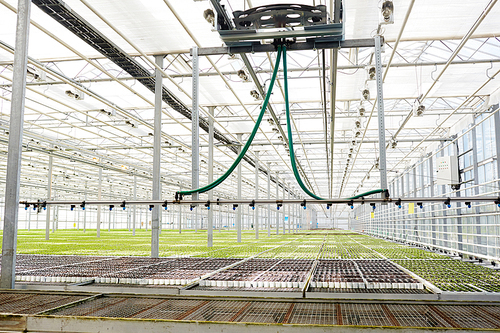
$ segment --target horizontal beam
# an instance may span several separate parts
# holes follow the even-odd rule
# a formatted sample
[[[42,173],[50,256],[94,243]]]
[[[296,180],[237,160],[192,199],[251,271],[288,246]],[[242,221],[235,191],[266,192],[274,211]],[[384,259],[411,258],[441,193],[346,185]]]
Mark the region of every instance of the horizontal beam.
[[[239,204],[249,205],[254,204],[264,205],[273,204],[349,204],[382,203],[424,203],[473,202],[486,202],[497,203],[500,199],[499,197],[485,196],[476,196],[472,197],[421,197],[399,198],[365,198],[363,197],[355,199],[341,198],[331,198],[323,200],[291,199],[280,200],[264,199],[218,199],[210,201],[202,200],[133,200],[129,201],[125,200],[120,201],[114,200],[99,200],[77,201],[73,200],[69,201],[60,200],[38,201],[21,201],[20,205],[40,206],[55,205],[114,205],[119,208],[120,205],[156,205],[160,204],[173,205],[204,205],[209,203],[212,206],[218,205]]]
[[[287,51],[311,50],[320,49],[347,48],[370,47],[375,47],[374,40],[375,39],[370,38],[366,39],[356,39],[341,41],[322,41],[318,40],[294,43],[287,47]],[[273,44],[256,44],[254,45],[219,47],[199,48],[197,53],[201,56],[216,55],[228,54],[250,53],[273,52],[277,50]]]
[[[125,76],[127,77],[109,78],[84,79],[76,80],[74,81],[81,84],[89,83],[93,83],[121,81],[129,81],[139,79],[131,76]],[[439,66],[444,65],[447,63],[443,61],[439,62],[429,62],[409,63],[392,63],[390,67],[393,68],[416,67]],[[474,59],[476,60],[454,61],[449,65],[455,65],[493,63],[500,63],[500,59]],[[68,84],[63,81],[45,81],[41,82],[27,82],[27,86],[63,85],[61,84]],[[314,67],[302,68],[289,68],[287,72],[317,72],[322,69],[322,67],[312,66]],[[358,65],[346,65],[337,67],[338,70],[351,70],[362,69],[366,67],[365,63]],[[183,73],[179,74],[171,74],[170,78],[187,78],[192,76],[192,73]],[[213,71],[209,72],[198,73],[200,77],[220,76],[218,72]],[[266,69],[260,69],[255,71],[257,74],[272,73],[272,70]],[[222,71],[221,73],[226,76],[233,75],[237,75],[238,71]],[[12,65],[12,61],[0,62],[0,66],[5,66]],[[0,87],[12,87],[11,83],[6,84],[0,84]],[[141,79],[153,78],[153,76],[149,76],[147,77],[142,77]],[[330,66],[326,66],[325,69],[329,70]],[[284,72],[280,68],[279,73]],[[386,68],[385,64],[381,67]],[[75,60],[82,60],[80,59],[72,59]],[[38,62],[42,63],[39,59]]]

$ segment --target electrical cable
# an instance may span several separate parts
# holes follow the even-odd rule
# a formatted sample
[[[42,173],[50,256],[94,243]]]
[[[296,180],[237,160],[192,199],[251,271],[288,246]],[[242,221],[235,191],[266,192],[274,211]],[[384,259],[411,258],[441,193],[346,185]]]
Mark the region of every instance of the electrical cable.
[[[293,172],[296,180],[299,185],[305,193],[314,198],[318,200],[327,200],[316,195],[309,190],[304,184],[298,172],[295,159],[295,155],[293,145],[293,141],[291,125],[289,104],[288,91],[287,67],[286,52],[286,45],[283,45],[283,56],[284,78],[284,83],[285,101],[286,111],[287,127],[289,146],[289,150],[291,163]],[[372,190],[346,199],[350,200],[374,194],[385,192],[388,191],[385,189],[379,189],[375,190]]]
[[[257,132],[266,110],[273,88],[278,71],[280,61],[282,53],[281,44],[278,49],[275,67],[273,73],[266,97],[262,106],[261,111],[252,131],[246,143],[240,153],[235,160],[229,169],[219,178],[210,184],[200,188],[196,189],[181,191],[176,192],[176,197],[178,196],[189,195],[195,193],[203,193],[208,191],[216,187],[222,183],[234,170],[241,161],[245,155],[249,148]]]

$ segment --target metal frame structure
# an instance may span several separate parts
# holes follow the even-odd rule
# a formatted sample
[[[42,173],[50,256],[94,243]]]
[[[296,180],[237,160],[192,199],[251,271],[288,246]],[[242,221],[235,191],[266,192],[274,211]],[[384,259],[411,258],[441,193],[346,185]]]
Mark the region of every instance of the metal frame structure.
[[[235,76],[239,68],[224,67],[225,56],[216,61],[214,55],[247,53],[241,59],[261,96],[272,58],[273,45],[256,45],[207,48],[195,31],[179,13],[180,7],[164,1],[173,16],[173,22],[198,45],[202,71],[199,76],[202,80],[216,76],[228,89],[229,98],[220,103],[215,114],[209,116],[206,109],[215,103],[202,98],[199,105],[200,119],[192,128],[189,86],[178,81],[193,74],[187,48],[159,52],[152,50],[144,51],[120,31],[123,27],[86,2],[81,2],[102,21],[82,15],[79,8],[73,10],[58,0],[41,0],[34,3],[89,44],[103,52],[103,57],[83,50],[64,37],[57,37],[49,29],[49,24],[35,16],[31,21],[39,33],[76,56],[63,56],[43,59],[34,55],[28,59],[28,76],[35,70],[51,78],[46,82],[28,77],[24,139],[20,143],[22,174],[19,182],[21,200],[35,203],[38,199],[47,197],[47,203],[67,195],[77,202],[88,201],[101,202],[103,197],[119,203],[155,199],[168,198],[174,190],[193,187],[186,174],[194,166],[189,155],[191,134],[171,135],[169,127],[210,129],[210,121],[214,122],[215,143],[208,146],[215,149],[215,167],[223,169],[238,148],[237,137],[224,125],[239,122],[252,123],[252,109],[259,101],[245,100]],[[386,146],[389,178],[405,169],[405,163],[424,154],[424,146],[428,143],[450,140],[451,125],[460,118],[480,113],[488,113],[479,106],[487,101],[487,93],[480,89],[494,85],[499,59],[491,50],[497,47],[497,39],[474,33],[494,10],[495,1],[491,1],[474,19],[474,23],[464,36],[417,41],[405,35],[406,22],[419,5],[411,1],[399,32],[381,40],[380,44],[391,52],[381,57],[379,74],[383,71],[382,82],[386,79],[388,71],[417,67],[433,79],[432,87],[422,93],[429,126],[418,127],[408,111],[417,96],[411,94],[380,97],[377,103],[384,102],[387,130],[399,144],[396,150]],[[299,130],[301,157],[299,167],[309,187],[322,192],[327,187],[329,199],[355,194],[362,186],[371,188],[383,178],[374,176],[373,156],[383,149],[371,148],[380,133],[367,123],[360,143],[353,152],[355,157],[343,173],[350,138],[341,124],[356,118],[356,98],[330,99],[330,128],[338,128],[337,134],[328,136],[323,129],[303,129]],[[363,71],[364,67],[379,62],[365,49],[375,47],[375,39],[355,39],[343,41],[304,41],[291,45],[289,51],[333,49],[330,64],[316,64],[314,51],[306,56],[297,51],[297,66],[291,69],[294,77],[326,82],[323,87],[335,96],[336,77],[331,74],[328,81],[323,73],[341,71]],[[248,198],[254,196],[254,165],[259,164],[261,181],[268,176],[270,184],[279,180],[270,174],[280,170],[280,186],[290,194],[290,173],[280,155],[283,151],[278,135],[286,138],[281,127],[279,93],[269,110],[278,134],[266,127],[254,145],[262,150],[258,157],[247,156],[240,175],[243,183],[242,196]],[[446,74],[476,62],[485,74],[480,84],[467,90],[458,89],[456,94],[437,97],[431,93],[438,80],[447,86]],[[2,62],[2,103],[15,103],[13,76],[20,74],[11,58],[15,48],[1,41]],[[318,120],[325,113],[327,100],[322,106],[316,98],[296,100],[294,119],[296,130],[307,120]],[[466,230],[463,204],[454,214],[432,218],[432,233],[436,236],[451,232],[452,226],[440,231],[440,223],[449,223],[457,216],[461,230]],[[167,107],[161,108],[163,133],[157,134],[156,118],[149,115],[160,104],[149,94],[157,90],[159,76],[166,78],[160,94]],[[142,102],[131,105],[106,94],[99,84],[114,84]],[[316,179],[318,172],[324,172],[325,159],[317,151],[330,138],[330,183],[326,187]],[[53,92],[51,89],[76,89],[83,91],[89,103],[78,106]],[[0,142],[10,144],[15,122],[4,117],[0,123]],[[213,137],[200,133],[200,158],[201,182],[205,181],[206,142]],[[96,213],[98,222],[109,217],[100,208],[84,212],[84,228],[93,226]],[[51,231],[57,230],[56,213],[48,209],[44,219],[48,239]],[[22,9],[0,0],[5,17]],[[212,195],[228,200],[234,196],[226,185]],[[89,75],[80,77],[64,68],[72,64]],[[345,216],[349,206],[335,205],[335,214]],[[165,66],[157,65],[151,55],[165,55]],[[31,209],[27,215],[20,213],[29,227],[34,216]],[[333,181],[343,177],[345,181],[337,194]],[[152,190],[150,181],[159,179],[164,188]],[[151,166],[171,162],[165,173]],[[484,213],[478,205],[473,218],[478,222]],[[148,92],[133,86],[135,80],[146,85]],[[485,237],[476,228],[475,239],[482,242]],[[270,167],[263,167],[275,156],[279,161]],[[482,194],[481,187],[483,183],[478,180],[475,194]],[[291,189],[293,197],[302,197],[302,192]],[[442,201],[435,194],[421,195]],[[148,214],[147,207],[138,207],[142,214]],[[62,212],[69,211],[69,206],[56,208]],[[88,134],[80,137],[73,128]],[[456,201],[465,203],[470,194]],[[425,213],[432,214],[439,212],[425,208]],[[99,24],[105,25],[109,31],[98,29]],[[497,135],[496,155],[500,154]],[[129,132],[139,128],[145,133]],[[115,40],[114,32],[124,40]],[[500,123],[499,116],[495,113],[495,122]],[[178,111],[185,117],[175,117]],[[319,210],[325,206],[310,207]],[[331,211],[323,210],[325,217]],[[411,221],[417,225],[418,217]],[[100,222],[96,226],[99,235]]]

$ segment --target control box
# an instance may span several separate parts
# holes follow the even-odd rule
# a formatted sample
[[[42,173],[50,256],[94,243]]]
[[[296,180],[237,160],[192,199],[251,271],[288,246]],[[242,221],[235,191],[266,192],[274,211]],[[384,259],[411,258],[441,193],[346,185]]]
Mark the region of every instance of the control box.
[[[437,185],[454,185],[460,183],[459,177],[458,158],[457,156],[446,156],[442,157],[436,157],[437,181]]]

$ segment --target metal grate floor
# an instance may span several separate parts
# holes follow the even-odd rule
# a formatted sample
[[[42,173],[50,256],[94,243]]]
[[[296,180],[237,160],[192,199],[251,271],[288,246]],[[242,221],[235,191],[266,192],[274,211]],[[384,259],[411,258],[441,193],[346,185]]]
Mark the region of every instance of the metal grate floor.
[[[68,295],[36,294],[3,293],[0,293],[0,312],[3,313],[30,314],[36,314],[40,312],[83,299],[88,296],[72,296]]]
[[[85,300],[86,296],[68,294],[19,293],[0,293],[0,313],[35,314],[52,309],[49,315],[64,316],[83,316],[117,318],[159,319],[206,321],[263,323],[270,324],[337,325],[407,327],[495,329],[500,329],[500,305],[462,305],[441,304],[437,302],[426,304],[397,304],[389,302],[367,303],[363,301],[340,302],[336,301],[301,301],[241,300],[232,300],[208,298],[184,298],[133,296],[128,297],[99,295]]]

